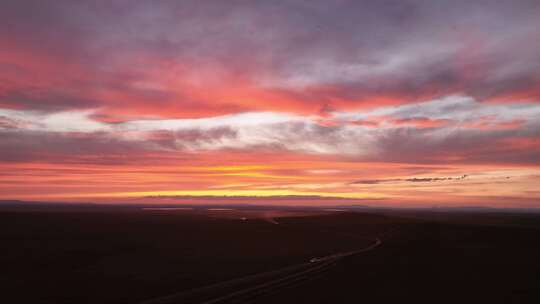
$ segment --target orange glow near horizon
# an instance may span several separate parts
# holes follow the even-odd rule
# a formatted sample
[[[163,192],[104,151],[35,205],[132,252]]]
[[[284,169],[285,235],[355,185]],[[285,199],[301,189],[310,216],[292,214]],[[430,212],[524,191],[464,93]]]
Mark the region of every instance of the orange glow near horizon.
[[[178,198],[175,203],[183,204],[182,197],[205,197],[207,203],[220,202],[220,198],[234,197],[241,198],[260,198],[252,203],[287,204],[285,200],[271,201],[276,197],[294,197],[313,196],[308,202],[292,202],[296,204],[325,205],[340,204],[339,199],[347,200],[340,203],[380,206],[399,206],[462,205],[474,200],[479,205],[516,206],[533,206],[539,194],[533,192],[539,180],[538,169],[527,166],[483,165],[428,165],[422,166],[407,163],[347,162],[324,159],[301,160],[296,157],[281,161],[277,159],[261,164],[253,160],[228,160],[235,165],[201,165],[206,162],[211,163],[216,155],[208,155],[197,160],[200,166],[178,164],[150,165],[119,165],[109,166],[101,165],[34,163],[4,164],[5,171],[0,177],[0,194],[7,199],[33,200],[114,202],[138,200],[147,203],[160,203],[160,197]],[[484,196],[487,191],[493,197],[503,198],[486,202]],[[442,180],[417,182],[423,178],[439,178]],[[460,180],[456,179],[465,174],[467,178]],[[521,198],[526,192],[527,200]],[[326,198],[334,199],[331,203]]]
[[[468,10],[448,10],[448,20],[457,20],[452,28],[430,15],[441,8],[412,9],[421,18],[397,19],[393,6],[373,4],[373,11],[360,9],[354,1],[341,1],[337,4],[287,5],[244,3],[240,9],[227,2],[142,3],[91,6],[53,1],[46,6],[15,2],[0,9],[0,18],[11,26],[0,30],[0,199],[114,202],[124,200],[160,201],[146,196],[165,196],[262,198],[259,203],[280,197],[276,204],[285,204],[283,197],[312,197],[301,204],[328,205],[331,198],[354,204],[406,206],[461,205],[540,207],[540,81],[538,45],[531,45],[540,27],[537,11],[512,4],[511,9],[502,4]],[[493,27],[501,21],[514,19],[503,27]],[[411,22],[410,31],[402,31],[404,22]],[[388,18],[371,18],[379,14]]]

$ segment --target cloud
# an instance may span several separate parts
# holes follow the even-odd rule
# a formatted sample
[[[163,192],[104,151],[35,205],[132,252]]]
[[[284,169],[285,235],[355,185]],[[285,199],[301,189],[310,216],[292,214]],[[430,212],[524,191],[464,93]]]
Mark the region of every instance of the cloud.
[[[40,134],[46,138],[64,138],[69,141],[73,138],[87,137],[88,145],[97,137],[99,146],[104,139],[120,145],[138,145],[146,150],[187,152],[210,151],[243,151],[257,153],[264,151],[274,151],[282,153],[299,153],[330,156],[358,161],[402,162],[412,163],[465,162],[537,163],[538,147],[535,140],[539,134],[540,106],[528,103],[524,104],[496,105],[484,104],[465,97],[447,97],[439,100],[353,113],[333,113],[326,117],[297,115],[266,112],[256,112],[195,119],[172,119],[132,120],[116,122],[109,122],[94,119],[96,111],[71,111],[48,113],[30,111],[0,110],[0,114],[10,118],[10,126],[14,125],[13,120],[18,122],[18,130],[5,129],[22,134]],[[359,120],[375,120],[378,128],[354,123]],[[530,142],[527,149],[522,148]]]
[[[36,191],[71,193],[89,188],[105,192],[118,185],[119,192],[183,189],[204,189],[229,183],[268,192],[274,188],[310,191],[317,187],[333,193],[358,191],[346,183],[361,175],[365,184],[404,184],[383,193],[367,193],[374,197],[391,196],[421,200],[431,196],[413,194],[406,188],[443,189],[434,196],[460,202],[462,198],[447,193],[479,194],[464,183],[445,182],[464,171],[476,175],[482,167],[535,171],[540,161],[540,77],[539,2],[527,0],[482,2],[405,0],[401,1],[194,1],[115,1],[111,2],[8,0],[0,1],[0,160],[2,168],[20,168],[0,173],[0,190],[8,193]],[[173,172],[179,166],[263,164],[284,168],[222,174]],[[518,181],[510,187],[491,186],[490,191],[503,197],[517,197],[534,187],[532,182]],[[47,164],[60,168],[43,178],[40,173]],[[32,186],[19,182],[29,176],[36,177]],[[137,171],[147,165],[152,167],[152,174]],[[82,167],[72,179],[69,170]]]
[[[32,162],[36,161],[47,162],[57,162],[64,163],[79,162],[100,164],[105,163],[111,164],[116,163],[125,163],[128,157],[143,157],[144,151],[148,151],[147,145],[120,140],[115,139],[103,133],[63,133],[36,131],[20,131],[13,132],[4,130],[0,130],[0,135],[2,139],[0,143],[0,162]]]
[[[402,182],[408,182],[419,183],[430,182],[449,181],[453,181],[462,180],[468,177],[468,175],[462,175],[458,177],[422,177],[404,178],[382,179],[374,179],[360,180],[349,183],[353,185],[356,184],[365,184],[369,185],[389,183]]]
[[[360,180],[349,183],[352,184],[364,184],[371,185],[384,183],[388,183],[401,181],[404,179],[368,179],[364,180]]]
[[[31,88],[24,86],[19,86],[21,87],[9,88],[5,91],[0,90],[0,108],[15,109],[29,109],[36,110],[59,111],[74,109],[78,110],[92,108],[99,106],[99,102],[80,95],[78,92],[60,91],[53,88]]]
[[[421,125],[423,121],[442,125],[447,124],[458,123],[467,127],[467,124],[480,122],[487,123],[513,122],[517,120],[532,121],[540,117],[540,107],[537,103],[526,102],[507,104],[496,104],[482,103],[470,96],[456,95],[453,95],[422,102],[411,103],[406,105],[380,107],[369,111],[349,112],[338,112],[334,115],[339,119],[354,121],[374,119],[380,123],[386,121],[391,124],[404,124]]]
[[[229,1],[222,3],[193,1],[149,3],[140,1],[92,4],[69,1],[55,1],[46,5],[39,1],[8,1],[0,4],[0,17],[7,26],[0,30],[3,48],[0,52],[0,105],[8,108],[56,111],[102,107],[100,114],[133,118],[163,117],[178,118],[217,116],[242,112],[292,112],[302,114],[319,114],[327,109],[346,110],[425,101],[449,95],[467,95],[479,101],[513,102],[540,101],[539,81],[540,43],[535,39],[540,23],[537,18],[538,4],[533,1],[498,2],[485,5],[468,1],[435,2],[407,1],[341,1],[329,3],[325,1],[291,1],[276,3]]]
[[[336,196],[306,195],[292,194],[294,195],[266,195],[262,196],[250,195],[233,195],[229,196],[225,195],[220,196],[218,195],[199,195],[195,196],[191,195],[161,195],[147,196],[143,198],[150,199],[166,199],[189,200],[197,200],[220,201],[222,200],[227,201],[234,201],[238,200],[245,201],[251,201],[251,200],[267,202],[269,200],[281,201],[294,200],[354,200],[356,201],[360,199],[356,198],[352,198]]]
[[[413,178],[405,179],[405,181],[412,182],[432,182],[441,181],[456,180],[460,180],[464,179],[469,175],[461,175],[463,176],[455,177],[429,177],[417,178]]]
[[[0,114],[4,117],[9,117],[11,121],[16,122],[19,128],[23,130],[28,130],[48,132],[78,132],[89,133],[101,131],[106,131],[110,129],[109,125],[90,119],[94,111],[66,111],[50,113],[37,111],[25,111],[0,109]]]
[[[23,128],[25,125],[25,123],[20,121],[21,120],[14,119],[4,116],[0,116],[0,129],[14,129]]]
[[[435,128],[444,126],[450,124],[452,121],[448,119],[433,119],[426,117],[411,117],[409,118],[404,118],[392,120],[390,122],[396,125],[407,126],[413,126],[417,128]]]

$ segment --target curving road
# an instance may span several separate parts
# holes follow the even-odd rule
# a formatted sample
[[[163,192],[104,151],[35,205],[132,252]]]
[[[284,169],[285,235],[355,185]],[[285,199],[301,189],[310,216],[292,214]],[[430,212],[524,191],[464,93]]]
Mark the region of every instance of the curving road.
[[[352,251],[337,253],[321,257],[315,257],[304,263],[276,270],[248,276],[204,287],[189,291],[145,301],[139,304],[162,304],[185,303],[201,303],[205,304],[224,303],[240,303],[249,301],[256,297],[273,293],[281,289],[293,286],[299,283],[313,279],[328,270],[337,263],[340,259],[372,250],[382,244],[381,238],[376,238],[372,244],[364,248]]]

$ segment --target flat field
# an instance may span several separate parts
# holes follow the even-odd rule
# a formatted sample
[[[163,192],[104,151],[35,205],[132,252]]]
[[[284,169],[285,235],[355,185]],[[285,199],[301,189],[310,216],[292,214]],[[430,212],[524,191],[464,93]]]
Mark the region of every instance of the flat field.
[[[211,300],[221,303],[237,302],[262,303],[358,303],[364,301],[387,303],[401,301],[427,303],[540,303],[540,216],[531,214],[400,212],[349,212],[252,209],[145,209],[133,207],[84,207],[68,206],[40,208],[4,207],[0,209],[0,266],[1,301],[5,303],[200,303]]]

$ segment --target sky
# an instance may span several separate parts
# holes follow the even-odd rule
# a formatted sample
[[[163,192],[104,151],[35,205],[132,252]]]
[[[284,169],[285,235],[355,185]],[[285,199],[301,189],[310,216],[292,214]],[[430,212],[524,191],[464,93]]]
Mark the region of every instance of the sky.
[[[229,201],[234,198],[247,202],[314,205],[353,204],[376,206],[445,206],[540,207],[540,1],[410,1],[351,1],[341,0],[277,1],[72,1],[4,0],[0,2],[0,199],[106,202],[124,201],[179,202],[199,197],[203,201]]]

